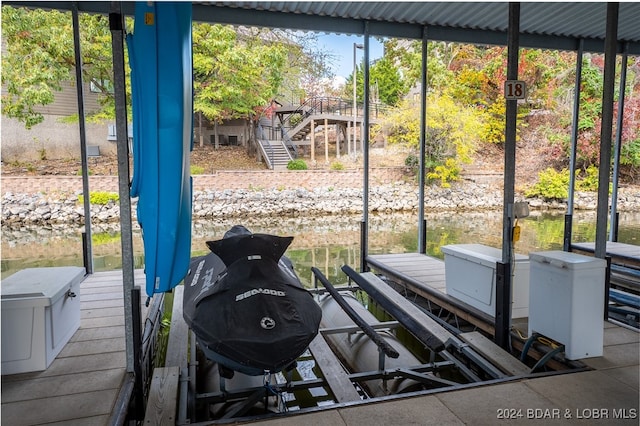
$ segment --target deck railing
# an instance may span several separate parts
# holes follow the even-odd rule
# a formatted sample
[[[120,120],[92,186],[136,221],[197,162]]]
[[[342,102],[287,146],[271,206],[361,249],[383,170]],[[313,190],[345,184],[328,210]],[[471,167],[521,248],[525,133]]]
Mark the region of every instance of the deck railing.
[[[335,97],[313,97],[301,103],[299,107],[288,115],[281,123],[284,128],[293,128],[302,118],[316,114],[332,114],[350,117],[355,113],[353,101]],[[377,102],[370,102],[369,105],[370,116],[373,118],[378,118],[390,108]],[[356,104],[358,116],[362,118],[364,111],[364,104],[360,102]]]

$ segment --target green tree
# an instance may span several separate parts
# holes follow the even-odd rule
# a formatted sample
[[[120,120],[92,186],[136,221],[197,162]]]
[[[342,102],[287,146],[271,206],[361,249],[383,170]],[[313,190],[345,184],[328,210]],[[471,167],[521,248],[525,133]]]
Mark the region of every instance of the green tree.
[[[193,23],[194,109],[213,121],[219,122],[226,119],[251,116],[257,108],[267,105],[283,85],[286,75],[295,76],[294,80],[303,75],[326,72],[326,68],[308,54],[304,47],[296,43],[305,36],[290,37],[288,32],[259,29],[235,29],[229,26]],[[44,120],[37,107],[52,104],[63,81],[75,81],[75,65],[71,13],[2,6],[2,35],[6,45],[6,54],[3,54],[2,80],[7,92],[2,98],[2,115],[21,120],[28,129]],[[79,14],[84,81],[101,90],[99,98],[102,110],[87,112],[92,119],[113,118],[115,113],[112,80],[111,36],[107,16],[95,14]],[[133,19],[127,19],[128,32],[133,30]],[[124,69],[129,74],[129,66]]]
[[[383,57],[374,64],[371,68],[370,82],[377,89],[379,100],[384,104],[394,106],[407,94],[407,88],[403,81],[397,68],[388,57]]]
[[[391,57],[385,56],[370,66],[370,74],[369,78],[371,99],[377,95],[378,100],[385,105],[395,106],[407,93],[409,88],[402,78],[397,66],[394,63]],[[364,64],[362,63],[356,68],[356,96],[359,103],[363,102],[364,96]],[[345,93],[342,95],[348,98],[352,98],[353,73],[347,79],[344,89]]]
[[[385,57],[389,59],[397,68],[403,79],[405,86],[408,88],[419,85],[421,81],[422,41],[413,41],[409,42],[405,40],[389,39],[384,43],[385,53]],[[454,75],[450,68],[452,62],[463,50],[464,45],[456,43],[437,42],[429,41],[427,45],[428,54],[427,67],[427,85],[429,89],[440,91],[449,85]]]
[[[265,36],[246,34],[240,39],[238,32],[232,26],[214,25],[203,23],[194,23],[193,28],[194,108],[194,112],[201,113],[210,121],[217,124],[229,119],[240,118],[251,118],[256,112],[257,108],[268,105],[273,97],[277,94],[283,80],[287,56],[283,44],[268,42]]]
[[[35,10],[2,6],[2,35],[6,45],[6,52],[3,56],[2,73],[2,82],[7,91],[2,97],[2,115],[20,120],[28,129],[43,121],[44,117],[36,108],[50,104],[55,100],[55,93],[62,90],[61,81],[75,81],[75,65],[71,13],[66,12]],[[111,86],[112,78],[111,38],[107,17],[100,15],[79,14],[84,82],[90,82],[101,91],[99,98],[103,111],[94,111],[98,116],[105,112],[113,114],[114,102]]]

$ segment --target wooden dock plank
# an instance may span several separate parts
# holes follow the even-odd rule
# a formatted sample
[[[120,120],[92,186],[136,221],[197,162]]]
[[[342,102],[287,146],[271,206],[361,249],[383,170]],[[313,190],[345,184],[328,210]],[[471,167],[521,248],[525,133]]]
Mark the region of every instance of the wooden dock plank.
[[[124,352],[120,353],[108,353],[104,354],[79,356],[67,358],[56,358],[47,370],[41,371],[6,376],[2,376],[2,384],[18,381],[35,380],[41,378],[55,376],[62,376],[84,372],[98,371],[121,368],[126,364],[126,358]],[[7,392],[7,395],[2,395],[2,402],[11,393]]]
[[[418,279],[422,279],[427,280],[434,282],[445,282],[445,274],[439,270],[431,272],[429,271],[418,270],[414,272],[410,270],[403,270],[404,273],[412,276]]]
[[[107,389],[117,389],[120,385],[122,378],[123,368],[76,373],[60,376],[52,376],[39,378],[31,380],[25,380],[7,383],[3,383],[3,392],[9,392],[3,399],[3,404],[12,402],[33,400],[56,396],[71,395],[78,393],[96,391]]]
[[[414,260],[408,260],[405,262],[386,262],[390,267],[398,268],[403,270],[418,271],[439,271],[443,267],[438,263],[424,262],[420,262],[418,258]]]
[[[110,293],[118,294],[122,295],[122,285],[121,283],[118,285],[109,285],[93,287],[82,287],[82,294],[93,294],[91,295]]]
[[[59,354],[59,357],[69,357],[111,352],[116,352],[125,350],[125,343],[124,338],[119,337],[117,338],[113,338],[94,340],[90,341],[72,342],[68,343]]]
[[[89,309],[81,309],[81,319],[88,319],[93,318],[108,317],[122,315],[124,311],[122,307],[118,306],[114,307],[97,308]]]
[[[78,330],[70,340],[70,342],[78,342],[96,340],[103,339],[120,338],[124,338],[125,334],[125,328],[122,324],[117,326],[110,326],[91,328],[83,328]]]
[[[515,358],[510,354],[480,333],[476,331],[458,334],[458,337],[470,345],[474,349],[480,353],[503,372],[513,376],[526,375],[530,374],[530,368]]]
[[[417,260],[423,260],[425,255],[412,253],[413,254],[389,255],[375,255],[376,257],[391,263],[399,264],[415,262]],[[435,258],[427,257],[427,260],[433,260],[427,263],[437,264],[441,262],[440,260]]]
[[[445,268],[444,261],[423,254],[413,253],[405,253],[407,254],[384,255],[373,255],[368,257],[384,264],[386,270],[392,270],[398,275],[411,277],[414,281],[435,289],[446,294]]]
[[[116,307],[123,309],[123,298],[117,299],[112,299],[89,301],[83,301],[81,296],[81,311],[84,310],[105,308]]]
[[[348,378],[338,359],[328,345],[321,333],[319,333],[310,344],[309,348],[316,362],[316,365],[321,369],[323,376],[335,397],[338,403],[354,401],[360,401],[360,396],[351,382]]]
[[[174,366],[182,368],[186,368],[187,364],[188,342],[189,332],[188,327],[183,317],[182,310],[184,287],[182,284],[174,288],[173,297],[173,303],[171,323],[165,360],[165,366],[169,367]]]
[[[443,268],[439,265],[431,265],[409,264],[394,264],[390,263],[389,266],[393,267],[407,274],[422,274],[426,275],[433,274],[439,274],[444,276]]]
[[[69,420],[105,415],[109,416],[119,389],[109,389],[97,391],[77,393],[69,395],[57,396],[12,403],[2,404],[2,424],[15,426],[22,425],[31,425],[54,422],[65,422]]]
[[[80,299],[82,303],[88,301],[111,300],[113,299],[118,300],[124,300],[122,289],[116,292],[105,293],[91,294],[82,294],[82,289],[81,291]]]
[[[118,316],[101,317],[95,318],[90,318],[84,319],[81,323],[84,329],[85,328],[110,327],[124,325],[124,314]]]
[[[145,415],[144,424],[149,425],[175,425],[176,421],[176,414],[178,391],[178,387],[180,371],[179,367],[165,367],[155,368],[153,373]]]

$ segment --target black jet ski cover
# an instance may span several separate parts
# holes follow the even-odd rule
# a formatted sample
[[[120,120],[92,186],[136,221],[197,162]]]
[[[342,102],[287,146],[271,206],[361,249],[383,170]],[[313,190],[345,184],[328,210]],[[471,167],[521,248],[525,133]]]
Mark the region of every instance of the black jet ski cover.
[[[293,238],[251,233],[243,227],[235,226],[220,240],[206,243],[213,253],[192,260],[190,271],[185,279],[183,313],[185,320],[194,332],[207,357],[233,370],[252,375],[261,375],[266,371],[277,372],[288,366],[305,351],[311,341],[317,335],[322,312],[310,293],[305,290],[294,271],[291,261],[283,255]]]

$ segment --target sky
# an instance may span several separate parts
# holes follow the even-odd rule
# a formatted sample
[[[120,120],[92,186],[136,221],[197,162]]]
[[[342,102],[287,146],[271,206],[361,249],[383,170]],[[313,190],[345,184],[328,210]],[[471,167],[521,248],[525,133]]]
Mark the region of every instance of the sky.
[[[352,74],[353,70],[353,43],[364,44],[364,37],[351,35],[323,34],[318,34],[318,45],[325,50],[330,52],[337,57],[332,67],[336,76],[345,78]],[[383,57],[383,44],[371,36],[369,40],[370,50],[370,61]],[[359,65],[364,55],[364,51],[360,49],[356,49],[356,61]]]

